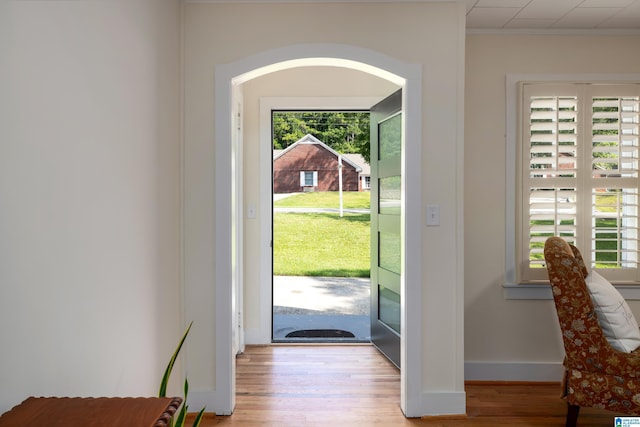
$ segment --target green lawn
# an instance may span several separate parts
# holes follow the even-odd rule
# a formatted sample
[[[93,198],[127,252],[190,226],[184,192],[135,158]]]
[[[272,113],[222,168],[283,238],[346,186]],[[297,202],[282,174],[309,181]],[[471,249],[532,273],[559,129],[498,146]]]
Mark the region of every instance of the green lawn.
[[[274,207],[306,207],[339,208],[339,192],[310,192],[290,196],[286,198],[279,200],[274,203]],[[343,208],[348,209],[370,209],[370,192],[361,192],[345,191],[343,194]]]
[[[370,214],[345,214],[341,219],[338,214],[318,213],[274,213],[274,275],[350,277],[370,277]]]
[[[595,222],[596,236],[596,250],[595,252],[597,268],[619,268],[619,263],[618,245],[620,237],[617,230],[618,224],[617,219],[596,218]],[[600,212],[616,212],[618,200],[620,196],[616,194],[601,193],[596,195],[596,209]],[[531,221],[531,225],[553,225],[553,220],[541,221]],[[531,260],[541,261],[544,257],[542,253],[529,255]],[[544,243],[531,243],[532,248],[543,249]],[[544,234],[540,237],[550,237],[550,235]],[[572,222],[566,223],[564,224],[572,225]],[[545,268],[542,264],[538,268]]]

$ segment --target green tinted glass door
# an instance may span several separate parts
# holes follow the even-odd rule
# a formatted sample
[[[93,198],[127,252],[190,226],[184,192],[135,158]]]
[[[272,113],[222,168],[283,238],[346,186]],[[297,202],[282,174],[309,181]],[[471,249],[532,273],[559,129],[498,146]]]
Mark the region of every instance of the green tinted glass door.
[[[403,94],[400,90],[371,108],[371,285],[371,342],[396,365],[400,367],[400,333],[401,327],[400,304],[401,246],[401,181],[402,114],[401,107]]]

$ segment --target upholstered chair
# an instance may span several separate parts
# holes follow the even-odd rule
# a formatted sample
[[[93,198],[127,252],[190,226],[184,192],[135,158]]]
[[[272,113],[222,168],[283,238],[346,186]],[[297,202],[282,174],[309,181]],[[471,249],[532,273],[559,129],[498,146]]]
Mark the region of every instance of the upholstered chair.
[[[565,350],[563,392],[563,396],[568,404],[566,426],[576,426],[580,407],[594,407],[612,411],[617,415],[640,415],[640,348],[629,352],[618,350],[611,345],[610,340],[603,331],[594,303],[586,282],[589,274],[579,250],[559,237],[552,237],[545,242],[544,254]],[[614,293],[620,294],[611,286]],[[626,305],[623,299],[620,304]]]

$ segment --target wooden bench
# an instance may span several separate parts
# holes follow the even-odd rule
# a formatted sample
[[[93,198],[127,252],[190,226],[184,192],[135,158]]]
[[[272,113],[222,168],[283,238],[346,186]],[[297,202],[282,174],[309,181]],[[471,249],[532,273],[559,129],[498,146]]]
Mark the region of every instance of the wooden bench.
[[[37,397],[30,397],[9,411],[0,416],[0,427],[27,427],[32,426],[63,427],[109,427],[113,426],[126,427],[166,427],[170,425],[170,420],[182,402],[182,398],[147,398],[141,397],[135,398],[125,397],[103,398]]]

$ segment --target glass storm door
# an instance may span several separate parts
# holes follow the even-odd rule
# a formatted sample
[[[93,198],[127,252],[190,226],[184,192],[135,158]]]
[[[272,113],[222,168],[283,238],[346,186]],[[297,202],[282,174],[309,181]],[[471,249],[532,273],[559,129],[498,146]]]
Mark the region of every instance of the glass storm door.
[[[371,156],[370,160],[371,170],[371,341],[387,358],[400,368],[400,340],[401,322],[400,301],[401,265],[401,192],[402,102],[402,92],[398,91],[371,108]]]

